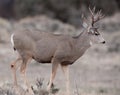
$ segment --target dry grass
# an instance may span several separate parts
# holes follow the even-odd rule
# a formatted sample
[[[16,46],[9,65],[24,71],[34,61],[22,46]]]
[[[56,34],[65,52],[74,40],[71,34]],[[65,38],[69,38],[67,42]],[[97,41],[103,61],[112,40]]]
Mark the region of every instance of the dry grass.
[[[26,91],[22,86],[18,85],[19,86],[14,86],[13,84],[7,83],[3,85],[0,87],[0,95],[30,95],[30,94],[27,89]],[[36,81],[33,87],[32,85],[31,87],[35,95],[56,95],[58,92],[60,90],[54,87],[53,86],[49,92],[48,92],[45,87],[44,79],[40,78],[41,79],[36,79]]]

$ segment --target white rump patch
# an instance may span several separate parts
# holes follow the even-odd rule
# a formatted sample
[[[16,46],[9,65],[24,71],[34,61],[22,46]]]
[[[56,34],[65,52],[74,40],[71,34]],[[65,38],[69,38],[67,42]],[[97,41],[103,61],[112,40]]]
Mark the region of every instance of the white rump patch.
[[[13,40],[14,34],[12,34],[11,37],[11,41],[13,48],[14,46],[14,41]]]

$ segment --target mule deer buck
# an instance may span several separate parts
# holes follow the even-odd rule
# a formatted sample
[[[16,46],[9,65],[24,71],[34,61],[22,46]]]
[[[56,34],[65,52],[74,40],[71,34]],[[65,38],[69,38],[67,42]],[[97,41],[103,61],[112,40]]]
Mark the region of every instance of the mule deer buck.
[[[100,43],[104,44],[105,42],[105,41],[98,30],[98,27],[95,27],[95,23],[102,19],[103,17],[103,16],[100,11],[95,14],[95,9],[92,10],[89,8],[91,14],[91,18],[89,22],[89,23],[83,24],[84,28],[85,28],[83,32],[78,35],[77,37],[73,37],[69,35],[56,35],[51,33],[39,32],[33,32],[29,31],[19,32],[12,34],[11,39],[11,41],[12,43],[15,51],[16,49],[19,54],[20,55],[17,60],[12,63],[11,66],[12,69],[14,74],[14,84],[17,85],[16,71],[17,67],[16,64],[20,61],[22,61],[20,70],[23,75],[25,83],[26,83],[29,89],[30,91],[31,89],[31,88],[27,81],[25,74],[26,70],[26,67],[30,60],[33,59],[43,64],[47,62],[52,64],[52,71],[49,83],[47,89],[49,90],[51,87],[57,71],[59,65],[60,65],[66,78],[66,90],[68,94],[69,95],[69,70],[68,66],[71,65],[84,54],[87,49],[93,44]]]

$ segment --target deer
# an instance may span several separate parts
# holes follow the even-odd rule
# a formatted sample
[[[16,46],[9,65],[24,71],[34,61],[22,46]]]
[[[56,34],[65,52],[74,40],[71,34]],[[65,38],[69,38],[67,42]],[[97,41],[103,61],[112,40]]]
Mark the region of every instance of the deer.
[[[20,71],[23,76],[25,82],[27,86],[29,91],[34,95],[27,79],[26,74],[26,68],[28,63],[33,59],[38,62],[43,64],[48,63],[52,64],[52,70],[47,90],[50,90],[52,86],[53,82],[55,78],[58,67],[60,66],[65,76],[66,84],[66,91],[67,95],[70,95],[69,86],[70,88],[69,77],[69,65],[72,65],[77,60],[84,55],[85,51],[89,48],[94,44],[98,44],[100,43],[105,44],[105,40],[104,39],[98,30],[100,28],[95,26],[95,24],[103,18],[105,16],[100,12],[102,11],[97,11],[99,12],[95,13],[95,8],[91,9],[89,8],[91,15],[89,21],[89,23],[86,22],[84,17],[83,25],[84,29],[78,36],[74,37],[73,37],[69,35],[62,35],[64,34],[57,35],[52,33],[44,32],[25,31],[23,32],[16,32],[11,35],[11,40],[14,50],[18,52],[19,56],[18,57],[11,65],[11,69],[13,70],[14,80],[14,85],[18,86],[17,85],[17,78],[16,76],[17,64],[21,62],[20,67]]]

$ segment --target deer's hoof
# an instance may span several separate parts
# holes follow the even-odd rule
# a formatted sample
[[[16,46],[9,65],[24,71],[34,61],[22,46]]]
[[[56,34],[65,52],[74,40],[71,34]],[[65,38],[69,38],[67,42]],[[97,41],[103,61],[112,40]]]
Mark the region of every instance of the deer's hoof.
[[[27,88],[27,92],[31,95],[35,95],[32,89],[33,88],[29,88],[28,90]]]
[[[51,87],[49,85],[47,88],[48,93],[51,89]]]

